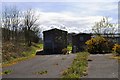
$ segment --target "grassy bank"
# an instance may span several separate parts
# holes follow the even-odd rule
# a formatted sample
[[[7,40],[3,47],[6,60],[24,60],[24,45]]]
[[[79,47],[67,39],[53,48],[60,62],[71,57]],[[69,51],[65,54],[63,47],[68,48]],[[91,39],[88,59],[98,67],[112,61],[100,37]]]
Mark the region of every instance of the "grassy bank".
[[[3,57],[2,66],[4,67],[12,65],[24,60],[32,58],[35,56],[36,50],[41,50],[43,48],[43,44],[38,44],[32,43],[32,46],[30,47],[28,47],[24,45],[20,45],[19,47],[20,49],[17,48],[11,49],[8,47],[12,47],[14,46],[10,46],[6,47],[9,49],[4,51],[7,53],[3,53]]]
[[[86,72],[88,64],[87,60],[88,60],[89,53],[87,52],[79,52],[81,53],[77,53],[77,55],[72,64],[68,69],[63,72],[63,78],[79,78],[87,74]]]

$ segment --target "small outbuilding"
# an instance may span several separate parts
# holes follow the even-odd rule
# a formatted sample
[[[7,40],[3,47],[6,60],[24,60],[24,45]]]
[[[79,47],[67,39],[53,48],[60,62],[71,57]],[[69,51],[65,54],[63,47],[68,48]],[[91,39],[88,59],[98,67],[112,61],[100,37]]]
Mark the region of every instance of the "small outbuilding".
[[[86,46],[85,42],[90,39],[91,39],[91,34],[84,33],[80,33],[78,34],[77,34],[73,36],[72,37],[72,53],[80,52],[85,50]]]
[[[44,48],[44,53],[49,54],[55,54],[62,53],[62,49],[67,48],[67,31],[64,31],[59,29],[53,28],[55,29],[48,30],[43,32],[43,37],[44,45],[43,50]]]

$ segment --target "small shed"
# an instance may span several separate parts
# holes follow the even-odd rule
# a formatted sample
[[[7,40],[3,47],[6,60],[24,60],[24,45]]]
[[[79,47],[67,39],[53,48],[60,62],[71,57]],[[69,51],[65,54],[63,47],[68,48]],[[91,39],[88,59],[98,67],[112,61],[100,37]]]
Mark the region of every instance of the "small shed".
[[[77,34],[73,36],[72,37],[72,53],[80,52],[85,50],[86,45],[85,42],[90,39],[91,39],[91,34],[84,33],[80,33],[78,34]]]
[[[56,53],[54,54],[62,53],[62,49],[67,48],[67,31],[64,31],[59,29],[53,28],[55,29],[48,30],[43,32],[43,37],[44,45],[43,50],[44,48],[44,53],[48,54],[52,54]]]

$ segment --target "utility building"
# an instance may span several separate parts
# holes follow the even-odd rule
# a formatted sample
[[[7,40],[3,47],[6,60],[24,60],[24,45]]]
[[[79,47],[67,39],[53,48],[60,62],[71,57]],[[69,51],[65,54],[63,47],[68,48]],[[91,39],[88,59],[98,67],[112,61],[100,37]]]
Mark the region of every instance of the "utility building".
[[[72,53],[80,52],[85,50],[86,46],[85,42],[90,39],[91,39],[91,34],[81,33],[77,34],[72,37]]]
[[[43,36],[44,46],[44,53],[49,54],[57,54],[62,53],[62,49],[67,48],[67,31],[65,31],[58,29],[55,28],[55,29],[48,30],[43,32]]]

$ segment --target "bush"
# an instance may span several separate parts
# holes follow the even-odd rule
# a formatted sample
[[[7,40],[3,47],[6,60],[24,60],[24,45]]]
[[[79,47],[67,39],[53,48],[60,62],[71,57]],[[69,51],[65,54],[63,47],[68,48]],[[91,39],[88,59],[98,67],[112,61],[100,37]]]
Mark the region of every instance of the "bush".
[[[102,53],[109,52],[110,49],[108,43],[109,43],[107,39],[106,39],[101,36],[98,36],[94,38],[89,39],[91,40],[86,41],[87,47],[87,51],[90,53]]]
[[[120,55],[120,45],[119,44],[115,44],[113,48],[111,49],[118,55]]]

